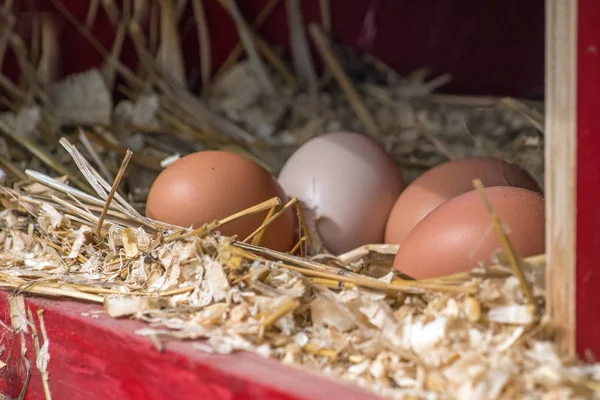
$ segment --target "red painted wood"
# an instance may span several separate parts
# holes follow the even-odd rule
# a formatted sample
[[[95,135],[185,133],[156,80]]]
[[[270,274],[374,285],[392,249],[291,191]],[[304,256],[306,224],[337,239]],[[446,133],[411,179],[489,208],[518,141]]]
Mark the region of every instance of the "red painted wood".
[[[145,328],[146,324],[131,320],[116,320],[102,313],[95,319],[80,313],[102,310],[100,306],[63,300],[26,299],[26,305],[35,314],[38,309],[45,309],[44,318],[50,342],[50,384],[54,399],[106,400],[110,399],[129,400],[201,399],[210,400],[279,400],[322,399],[334,395],[341,399],[369,400],[378,398],[367,392],[306,371],[282,365],[277,361],[246,353],[227,355],[207,354],[193,348],[192,342],[168,341],[164,353],[159,353],[149,340],[134,334],[136,329]],[[0,358],[9,365],[0,371],[0,393],[16,399],[24,383],[25,370],[20,357],[20,339],[0,326],[0,344],[2,351]],[[27,400],[45,399],[40,376],[35,366],[34,346],[28,338],[27,354],[33,370]],[[0,291],[0,321],[10,326],[7,292]]]
[[[331,0],[333,35],[336,42],[359,47],[380,58],[401,73],[407,73],[424,66],[431,67],[434,74],[451,73],[454,81],[446,87],[449,92],[471,94],[486,94],[524,96],[533,93],[542,94],[544,78],[544,0],[420,0]],[[61,31],[61,55],[66,73],[80,71],[101,64],[102,58],[65,18],[57,17]],[[212,42],[212,60],[214,69],[218,68],[238,40],[234,24],[216,0],[204,0]],[[259,32],[270,42],[287,53],[288,35],[285,2],[281,2]],[[183,19],[180,30],[184,39],[185,56],[188,66],[199,68],[199,53],[195,28],[191,24],[193,17],[190,7]],[[92,30],[94,34],[105,46],[109,46],[114,37],[114,32],[105,15],[101,13]],[[18,1],[24,11],[20,14],[22,33],[27,33],[28,4],[35,4],[38,9],[53,10],[50,0]],[[319,0],[302,0],[302,5],[306,22],[320,22]],[[246,0],[237,2],[250,21],[268,0]],[[62,0],[79,20],[85,20],[88,1],[78,0]],[[131,43],[127,41],[123,59],[130,65],[135,64],[136,55]],[[372,11],[374,29],[369,30],[365,21],[368,10]],[[15,63],[9,60],[10,68],[15,74]]]
[[[600,226],[600,123],[598,111],[600,107],[600,2],[593,0],[578,0],[578,29],[577,140],[577,222],[576,321],[576,336],[578,353],[582,356],[592,356],[597,361],[600,357],[600,283]]]

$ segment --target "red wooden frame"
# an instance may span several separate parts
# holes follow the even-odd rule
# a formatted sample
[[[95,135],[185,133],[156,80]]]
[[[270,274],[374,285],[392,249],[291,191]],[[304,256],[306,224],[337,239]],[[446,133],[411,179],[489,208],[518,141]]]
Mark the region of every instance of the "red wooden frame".
[[[600,144],[600,121],[597,116],[600,105],[600,2],[593,0],[579,0],[578,4],[577,45],[577,203],[576,292],[576,346],[579,354],[597,360],[600,356],[600,273],[600,227]]]
[[[230,355],[207,354],[194,348],[192,342],[166,341],[164,352],[159,352],[150,340],[134,334],[136,330],[148,325],[132,320],[117,320],[104,313],[92,315],[103,310],[101,306],[70,301],[27,298],[26,307],[31,310],[39,330],[37,310],[42,309],[49,340],[50,361],[49,366],[51,392],[54,399],[116,399],[157,400],[172,399],[257,400],[274,399],[281,400],[322,399],[324,394],[334,394],[340,398],[356,400],[378,399],[373,394],[310,372],[282,365],[277,361],[242,352]],[[0,345],[3,350],[1,358],[8,365],[0,371],[0,393],[16,399],[25,383],[26,371],[21,359],[21,342],[19,336],[1,327]],[[26,335],[27,357],[31,366],[32,375],[27,393],[26,400],[45,400],[41,377],[35,365],[35,352],[30,333]],[[0,291],[0,322],[11,326],[7,292]]]

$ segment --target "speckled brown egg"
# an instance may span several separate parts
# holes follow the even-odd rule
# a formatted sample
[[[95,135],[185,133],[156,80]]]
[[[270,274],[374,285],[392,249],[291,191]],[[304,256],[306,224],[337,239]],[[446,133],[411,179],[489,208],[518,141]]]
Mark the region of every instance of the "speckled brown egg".
[[[171,164],[160,173],[151,187],[147,201],[146,214],[149,218],[182,227],[199,227],[206,223],[224,218],[274,197],[279,197],[284,205],[288,200],[282,189],[270,173],[254,162],[231,152],[219,151],[202,151],[185,156]],[[289,251],[294,243],[294,214],[292,209],[288,209],[285,213],[267,227],[260,244],[279,251]],[[237,235],[239,240],[243,240],[262,224],[267,214],[266,212],[244,216],[220,227],[218,231],[227,236]]]
[[[490,263],[493,253],[502,247],[495,231],[490,229],[492,220],[478,191],[474,190],[450,199],[427,215],[408,235],[399,249],[394,261],[394,268],[416,279],[423,279],[442,276],[469,270],[476,267],[479,261]],[[518,187],[492,187],[485,189],[486,194],[504,225],[508,227],[508,236],[517,255],[521,257],[526,257],[545,253],[545,219],[544,198],[540,193]]]
[[[283,167],[278,180],[288,196],[296,197],[315,214],[316,230],[326,249],[335,254],[348,251],[365,244],[382,242],[388,215],[394,203],[404,186],[402,174],[384,148],[372,139],[356,133],[348,132],[332,132],[317,137],[307,142],[294,153]]]
[[[485,187],[502,186],[519,187],[535,191],[540,191],[540,187],[527,172],[517,165],[491,157],[476,157],[446,162],[439,165],[427,171],[409,184],[396,201],[390,213],[386,227],[385,236],[385,243],[392,244],[402,244],[409,232],[428,214],[447,200],[459,195],[473,190],[472,180],[480,179]]]

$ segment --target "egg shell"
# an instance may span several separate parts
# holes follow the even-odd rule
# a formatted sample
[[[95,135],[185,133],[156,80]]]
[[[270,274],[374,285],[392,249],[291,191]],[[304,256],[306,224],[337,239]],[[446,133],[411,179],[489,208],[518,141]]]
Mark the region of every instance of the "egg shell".
[[[371,139],[359,134],[347,132],[332,132],[312,139],[300,147],[289,159],[281,170],[278,180],[288,196],[296,197],[317,214],[316,229],[324,245],[330,252],[337,254],[354,249],[367,243],[379,243],[383,241],[385,226],[389,212],[404,186],[402,174],[384,148]]]
[[[530,174],[517,165],[492,157],[476,157],[451,161],[440,164],[421,175],[406,187],[395,203],[389,216],[385,233],[385,244],[402,244],[409,233],[425,216],[447,200],[474,189],[473,184],[474,179],[480,179],[485,187],[502,186],[508,186],[519,187],[539,192],[540,188]]]
[[[196,228],[215,220],[222,219],[274,197],[279,197],[283,204],[288,201],[287,196],[272,175],[256,163],[234,153],[222,151],[202,151],[185,156],[171,164],[160,173],[151,187],[147,201],[146,215],[150,218],[181,227],[191,227]],[[294,212],[290,208],[266,228],[260,245],[280,251],[289,251],[294,243]],[[217,228],[221,233],[228,236],[238,235],[238,240],[243,240],[262,224],[268,212],[268,211],[244,216]]]
[[[394,262],[394,268],[416,279],[423,279],[442,276],[470,270],[476,267],[479,261],[489,263],[494,252],[502,247],[495,230],[490,230],[492,219],[479,192],[474,190],[460,195],[449,200],[427,215],[409,234],[397,252]],[[502,222],[509,230],[508,237],[518,257],[526,257],[545,253],[545,219],[544,198],[540,193],[521,188],[511,187],[492,187],[485,189],[486,194]]]

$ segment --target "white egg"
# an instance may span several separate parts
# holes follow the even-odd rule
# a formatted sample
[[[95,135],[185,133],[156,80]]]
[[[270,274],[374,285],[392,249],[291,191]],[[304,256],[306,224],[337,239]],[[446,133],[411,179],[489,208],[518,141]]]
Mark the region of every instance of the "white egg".
[[[375,141],[360,134],[345,132],[336,132],[322,135],[307,142],[294,153],[283,167],[278,179],[280,184],[288,196],[296,197],[315,214],[317,232],[327,250],[335,254],[351,250],[366,244],[383,242],[386,221],[394,203],[404,187],[404,182],[401,172],[396,166],[388,153]]]

